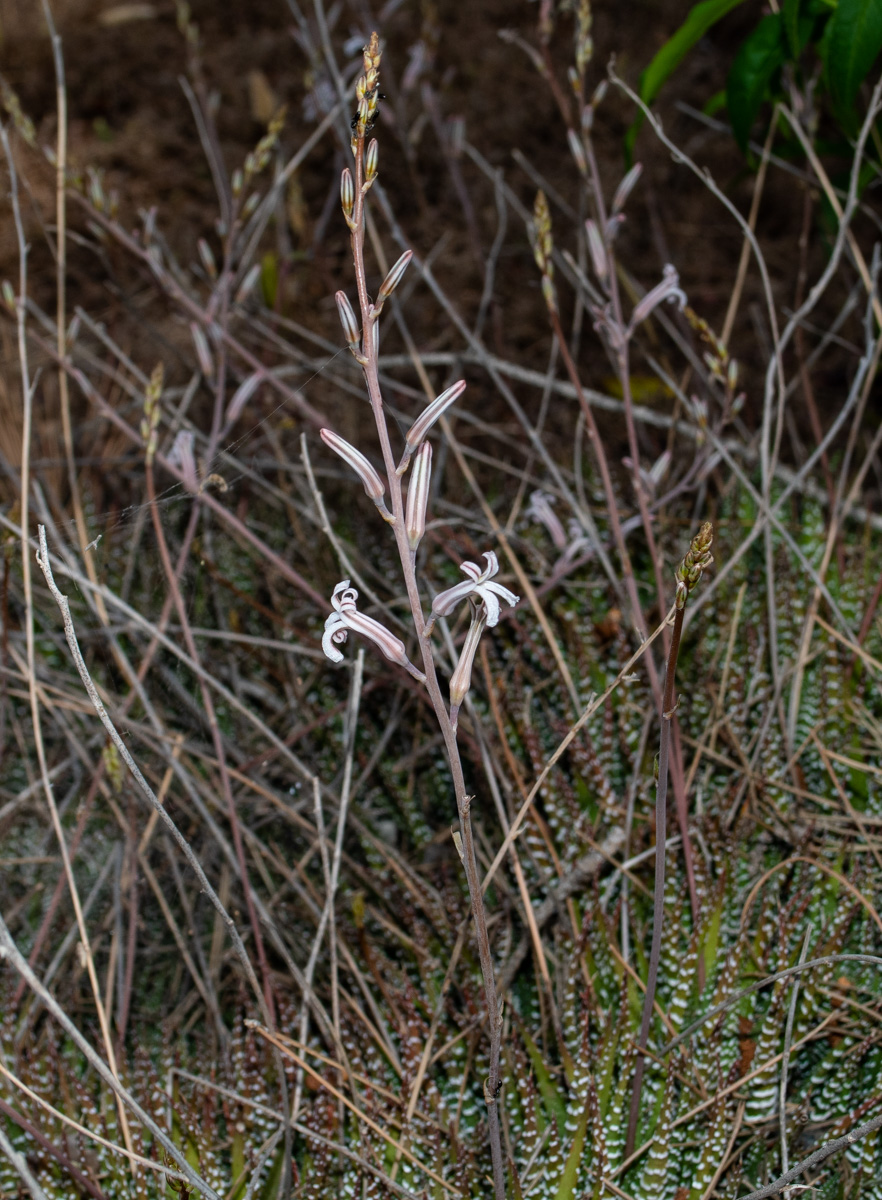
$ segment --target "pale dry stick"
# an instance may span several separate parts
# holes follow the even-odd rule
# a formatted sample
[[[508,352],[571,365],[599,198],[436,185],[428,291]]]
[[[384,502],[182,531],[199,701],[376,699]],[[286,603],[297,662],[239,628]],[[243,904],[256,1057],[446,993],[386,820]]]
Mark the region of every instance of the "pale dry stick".
[[[789,1167],[787,1137],[786,1104],[789,1065],[794,1022],[800,982],[800,974],[793,976],[793,983],[786,1022],[778,1101],[782,1174],[787,1174]],[[799,960],[799,965],[804,964],[813,931],[811,923],[807,925]]]
[[[418,1159],[398,1141],[391,1136],[375,1121],[356,1106],[342,1093],[311,1067],[308,1062],[293,1050],[288,1040],[260,1026],[257,1022],[246,1020],[245,1024],[265,1039],[273,1043],[286,1056],[303,1068],[315,1082],[344,1104],[356,1117],[377,1134],[393,1149],[407,1159],[419,1170],[448,1192],[456,1196],[456,1189],[430,1168]],[[337,1142],[333,1146],[337,1150]]]
[[[527,795],[483,880],[482,887],[486,890],[504,859],[512,843],[519,833],[529,811],[543,783],[583,726],[602,706],[617,687],[630,676],[633,668],[650,646],[661,634],[674,617],[676,610],[672,607],[664,620],[629,659],[612,682],[599,697],[594,697],[584,710],[548,760]]]
[[[610,80],[632,100],[650,123],[660,141],[669,149],[675,162],[684,164],[693,172],[734,217],[749,242],[759,269],[774,350],[766,375],[760,448],[760,461],[762,477],[762,495],[767,508],[770,504],[774,465],[778,451],[772,452],[771,435],[775,382],[779,388],[778,425],[782,422],[785,384],[782,358],[787,339],[782,340],[778,332],[777,314],[770,279],[763,255],[753,231],[732,201],[721,191],[707,171],[703,171],[665,135],[657,117],[610,66],[608,72]],[[770,632],[770,661],[776,694],[780,695],[781,682],[777,648],[777,599],[774,589],[773,549],[770,529],[765,526],[767,616]]]
[[[818,1148],[783,1176],[769,1184],[745,1196],[738,1200],[764,1200],[783,1191],[786,1186],[799,1178],[806,1171],[818,1165],[834,1154],[846,1149],[868,1135],[882,1128],[882,1113],[862,1125],[854,1128],[845,1135]]]
[[[840,780],[832,765],[827,747],[823,745],[815,730],[811,730],[809,735],[819,754],[845,811],[851,821],[861,834],[868,849],[875,861],[878,868],[882,873],[882,856],[874,843],[866,824],[863,819],[861,814],[852,804],[847,791]]]
[[[275,1027],[275,1003],[269,966],[254,904],[253,889],[249,877],[242,837],[241,826],[234,798],[227,763],[227,756],[211,693],[203,676],[199,683],[205,717],[208,723],[220,774],[221,788],[227,804],[227,813],[239,868],[240,879],[263,983],[265,1009],[269,1014],[268,1025]],[[190,629],[186,608],[168,547],[156,498],[153,469],[153,460],[155,449],[154,435],[152,433],[146,449],[145,468],[146,490],[162,566],[178,615],[188,653],[194,663],[200,664],[199,651]],[[153,401],[158,407],[159,399],[158,394]]]
[[[1,914],[0,916],[0,958],[6,958],[12,966],[26,981],[31,990],[38,996],[47,1010],[62,1027],[95,1071],[121,1102],[126,1104],[168,1155],[178,1166],[189,1184],[208,1200],[220,1200],[218,1194],[195,1171],[170,1137],[141,1106],[97,1053],[75,1024],[37,977],[18,948]]]
[[[50,1200],[32,1173],[28,1164],[26,1157],[16,1150],[8,1138],[4,1129],[0,1126],[0,1149],[13,1165],[20,1178],[27,1188],[33,1200]]]
[[[664,1057],[685,1041],[703,1025],[725,1012],[743,999],[779,981],[796,976],[814,968],[831,966],[841,962],[855,962],[876,967],[882,969],[882,957],[869,955],[853,954],[834,954],[815,959],[802,961],[798,964],[765,977],[731,995],[726,999],[709,1010],[679,1033],[676,1037],[659,1049],[659,1057]]]
[[[719,1180],[726,1169],[732,1156],[735,1143],[741,1128],[746,1107],[746,1101],[740,1101],[732,1126],[727,1147],[709,1184],[700,1200],[712,1200]]]
[[[89,938],[73,873],[65,837],[48,773],[37,688],[33,590],[28,532],[30,517],[30,461],[32,436],[34,384],[31,379],[27,345],[26,302],[28,287],[27,261],[28,250],[19,203],[17,174],[5,125],[0,122],[0,138],[7,161],[10,181],[10,196],[19,257],[19,293],[16,304],[17,341],[23,401],[23,417],[21,463],[21,524],[20,541],[22,557],[28,690],[34,741],[44,793],[77,921],[86,966],[108,1062],[114,1078],[118,1075],[109,1024],[102,1000]],[[132,1150],[131,1134],[125,1109],[118,1099],[120,1126],[127,1150]]]
[[[46,540],[45,527],[39,526],[40,549],[37,560],[46,579],[47,584],[61,611],[67,641],[80,677],[98,716],[150,806],[164,823],[195,873],[202,887],[224,924],[248,979],[262,1009],[264,1005],[263,994],[235,924],[220,901],[192,849],[144,777],[110,718],[93,682],[81,653],[71,615],[67,597],[60,592],[54,578]]]
[[[791,745],[795,740],[795,736],[806,666],[821,596],[820,590],[816,585],[805,617],[802,634],[797,652],[795,668],[788,709],[788,723]],[[840,507],[847,464],[843,463],[830,513],[830,522],[821,562],[817,569],[820,580],[824,579],[838,542],[840,526]],[[875,380],[882,347],[882,334],[873,340],[871,330],[867,330],[873,345],[872,358],[865,376],[865,382],[856,410],[849,441],[851,445],[868,400],[871,387]],[[859,486],[864,473],[860,471],[855,481],[855,486]],[[865,470],[869,468],[871,459],[866,456],[864,466]],[[878,268],[878,253],[874,257],[874,268]],[[878,270],[874,269],[874,282],[878,276]],[[881,428],[877,433],[877,437],[882,436]]]
[[[775,106],[764,143],[755,181],[747,223],[751,233],[755,235],[757,217],[771,155],[771,150],[777,129],[779,109]],[[719,339],[724,346],[728,347],[747,273],[751,252],[750,242],[746,236],[743,241],[734,283]]]
[[[859,180],[854,177],[858,171],[864,144],[882,105],[882,81],[874,89],[868,108],[867,117],[862,125],[856,148],[855,159],[848,190],[845,195],[845,210],[840,203],[839,197],[802,126],[786,106],[782,105],[781,109],[795,133],[830,204],[840,225],[845,221],[845,235],[865,289],[873,304],[873,312],[880,329],[882,329],[882,304],[872,285],[871,273],[850,227],[851,216],[856,205],[856,193]]]
[[[82,1125],[64,1112],[55,1107],[32,1089],[0,1062],[0,1073],[9,1081],[10,1085],[41,1107],[54,1119],[68,1126],[86,1139],[94,1142],[115,1154],[130,1158],[137,1165],[158,1172],[168,1179],[186,1183],[186,1177],[179,1172],[136,1153],[132,1153]]]

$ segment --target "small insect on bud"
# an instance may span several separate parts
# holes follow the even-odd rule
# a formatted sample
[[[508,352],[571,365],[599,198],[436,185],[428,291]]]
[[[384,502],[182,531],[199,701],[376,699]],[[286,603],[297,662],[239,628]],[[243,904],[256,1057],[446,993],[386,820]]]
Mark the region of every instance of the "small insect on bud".
[[[351,228],[354,208],[354,184],[352,175],[349,168],[345,168],[341,175],[341,203],[344,217]]]
[[[465,389],[466,383],[463,379],[447,389],[432,401],[409,429],[405,437],[405,452],[397,469],[397,475],[403,475],[414,453],[420,445],[431,427],[459,397]]]
[[[372,184],[378,173],[378,144],[377,139],[373,138],[369,144],[365,158],[365,190]]]
[[[430,442],[423,442],[416,454],[407,494],[405,525],[405,530],[411,551],[415,553],[425,532],[427,506],[430,488],[431,474],[432,447]]]
[[[341,289],[334,295],[344,333],[350,348],[357,348],[360,338],[359,327],[355,313],[348,298]]]

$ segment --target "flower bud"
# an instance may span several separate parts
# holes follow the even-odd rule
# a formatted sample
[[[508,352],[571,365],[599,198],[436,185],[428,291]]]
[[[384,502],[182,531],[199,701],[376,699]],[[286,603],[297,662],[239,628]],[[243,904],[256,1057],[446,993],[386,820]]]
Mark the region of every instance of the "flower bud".
[[[369,143],[365,158],[365,182],[366,186],[370,186],[376,177],[378,172],[378,142],[375,138]]]
[[[450,721],[455,732],[457,726],[458,711],[470,689],[472,672],[475,655],[487,620],[487,609],[483,603],[473,611],[472,620],[457,666],[450,681],[449,691],[450,697]]]
[[[608,274],[608,262],[606,248],[597,225],[592,219],[587,219],[586,224],[586,229],[588,240],[588,244],[594,270],[598,279],[602,284],[606,281]]]
[[[329,429],[320,429],[320,435],[325,443],[350,465],[359,477],[369,498],[373,500],[386,518],[390,519],[384,503],[385,485],[377,472],[364,455],[344,439]]]
[[[416,455],[407,494],[405,524],[405,530],[411,551],[415,553],[425,531],[427,505],[430,490],[432,449],[431,442],[422,442]]]
[[[391,294],[402,278],[412,257],[412,250],[406,250],[399,258],[388,273],[380,287],[375,307],[379,308]]]
[[[357,347],[360,338],[358,321],[349,299],[341,289],[335,295],[335,300],[346,340],[351,347]]]
[[[341,202],[343,213],[347,223],[351,222],[354,209],[354,184],[352,175],[349,168],[345,168],[341,175]]]
[[[397,474],[402,475],[407,468],[411,457],[420,445],[433,424],[459,397],[466,388],[465,380],[460,380],[447,389],[432,401],[412,425],[405,436],[405,452],[397,469]]]
[[[633,188],[636,184],[642,171],[642,165],[637,162],[628,172],[620,183],[616,191],[613,199],[611,212],[614,214],[621,212]]]

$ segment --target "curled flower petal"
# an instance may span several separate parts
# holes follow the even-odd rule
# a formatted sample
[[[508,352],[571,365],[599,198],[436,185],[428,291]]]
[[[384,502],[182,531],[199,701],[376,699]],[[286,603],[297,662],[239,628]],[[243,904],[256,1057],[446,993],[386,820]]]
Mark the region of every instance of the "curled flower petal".
[[[567,543],[567,538],[562,525],[552,507],[549,495],[541,490],[536,490],[531,494],[530,504],[525,511],[525,516],[533,519],[542,524],[550,535],[555,546],[559,550],[565,550]]]
[[[519,601],[519,597],[502,585],[491,581],[493,576],[498,573],[498,560],[494,551],[483,553],[488,566],[482,571],[477,564],[467,561],[461,564],[461,568],[470,578],[435,596],[427,629],[427,633],[431,631],[437,617],[449,614],[458,603],[472,595],[485,604],[487,618],[487,626],[492,628],[498,623],[500,612],[499,598],[513,608]]]
[[[631,330],[648,317],[653,310],[664,300],[677,300],[681,311],[686,306],[687,297],[679,285],[678,273],[672,264],[667,264],[663,270],[663,280],[647,293],[634,308],[629,328]]]
[[[344,656],[336,647],[346,641],[350,630],[370,639],[390,661],[398,662],[416,679],[424,681],[426,676],[408,660],[404,643],[379,622],[357,611],[356,605],[358,594],[348,579],[340,582],[335,588],[330,600],[335,610],[326,620],[322,643],[323,653],[334,662],[341,662]]]

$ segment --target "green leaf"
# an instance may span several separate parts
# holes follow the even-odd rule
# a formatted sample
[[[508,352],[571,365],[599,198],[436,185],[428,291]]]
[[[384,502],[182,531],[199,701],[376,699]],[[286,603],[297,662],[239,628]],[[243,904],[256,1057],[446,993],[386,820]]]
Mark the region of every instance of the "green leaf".
[[[801,49],[799,33],[799,13],[801,0],[785,0],[781,12],[791,56],[795,59],[799,56]]]
[[[827,76],[835,105],[842,110],[849,110],[854,103],[860,86],[872,67],[882,47],[882,0],[840,0],[830,20],[830,26],[825,43]]]
[[[692,7],[685,21],[660,49],[640,76],[640,97],[649,106],[661,88],[685,56],[715,23],[744,0],[702,0]],[[644,118],[641,112],[635,119],[625,137],[626,152],[630,160],[637,134]]]
[[[727,104],[734,135],[741,149],[746,152],[751,130],[772,78],[786,58],[781,14],[771,14],[763,18],[741,46],[731,69],[727,83]]]
[[[658,92],[685,56],[709,29],[743,0],[703,0],[692,8],[685,22],[658,52],[640,77],[640,94],[645,103],[651,104]]]

